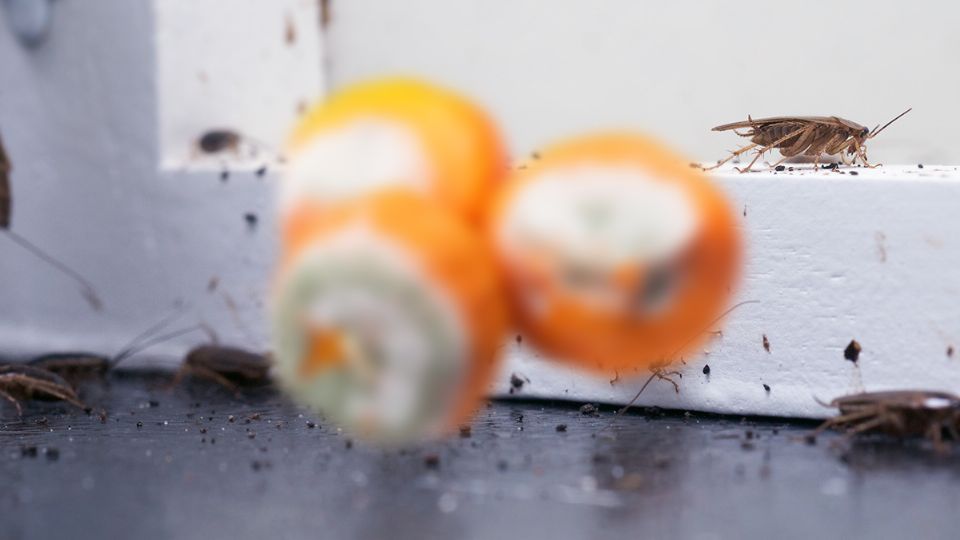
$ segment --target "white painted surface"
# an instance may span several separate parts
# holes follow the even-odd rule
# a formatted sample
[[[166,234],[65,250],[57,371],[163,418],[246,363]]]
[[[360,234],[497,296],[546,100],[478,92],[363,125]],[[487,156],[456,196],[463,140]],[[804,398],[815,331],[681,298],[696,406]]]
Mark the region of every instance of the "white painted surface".
[[[739,142],[736,136],[709,132],[710,127],[752,116],[803,115],[838,115],[872,127],[913,105],[914,111],[871,143],[870,157],[886,163],[960,163],[960,109],[957,105],[960,70],[954,69],[960,45],[960,6],[957,2],[881,0],[774,2],[763,0],[714,1],[554,0],[406,0],[398,3],[379,0],[332,0],[333,20],[329,37],[331,79],[335,86],[386,73],[420,74],[466,91],[491,108],[511,140],[514,151],[520,156],[559,138],[598,128],[623,127],[653,132],[692,157],[703,161],[717,159]]]
[[[318,3],[314,0],[213,0],[156,0],[151,2],[154,10],[159,136],[162,160],[166,167],[185,165],[197,166],[200,157],[195,150],[195,140],[210,128],[231,128],[253,141],[252,146],[264,154],[277,154],[300,111],[317,98],[322,87],[321,52]],[[205,161],[209,166],[220,167],[220,156]],[[245,156],[228,155],[232,161],[246,161]],[[255,168],[261,165],[256,158],[247,163]]]
[[[278,137],[293,114],[293,97],[320,91],[322,58],[315,2],[269,2],[277,10],[270,19],[253,7],[267,2],[236,2],[217,28],[191,10],[174,10],[185,2],[110,0],[57,0],[50,38],[35,50],[22,47],[8,30],[0,9],[0,128],[13,163],[13,229],[76,269],[94,284],[104,303],[103,311],[93,312],[70,281],[0,235],[0,342],[4,353],[86,349],[110,353],[183,302],[187,307],[178,325],[206,321],[225,341],[254,349],[267,343],[264,321],[266,290],[274,259],[274,170],[259,179],[246,164],[222,183],[218,168],[191,167],[191,172],[163,167],[164,157],[179,156],[184,144],[217,119],[237,119],[240,127],[268,140]],[[157,58],[187,58],[186,54],[160,55],[157,47],[204,48],[194,42],[200,29],[217,52],[233,39],[232,53],[209,58],[210,80],[219,96],[206,91],[183,95],[174,88],[181,75]],[[280,61],[277,54],[264,54],[261,38],[233,30],[256,28],[286,48],[283,24],[285,8],[298,9],[298,39],[312,46]],[[156,349],[174,362],[186,345],[205,339],[195,334]],[[275,61],[286,70],[304,72],[281,79],[279,90],[269,83]],[[156,15],[163,10],[164,23],[179,29],[175,35],[162,35]],[[264,120],[258,107],[270,112],[275,105],[287,116]],[[258,214],[259,225],[252,231],[244,219],[247,211]],[[219,102],[238,108],[236,116],[225,116]],[[214,73],[230,77],[230,84],[215,84]],[[183,84],[196,85],[194,73],[183,73]],[[220,281],[215,293],[207,290],[213,277]],[[187,3],[209,11],[212,3]],[[196,32],[185,32],[192,19]],[[288,100],[276,97],[289,90]]]
[[[677,394],[667,382],[654,382],[641,397],[639,404],[727,413],[819,417],[831,412],[814,402],[858,391],[909,387],[960,392],[960,352],[948,357],[948,346],[960,350],[960,176],[957,168],[926,165],[923,169],[887,167],[872,171],[857,169],[858,177],[829,171],[738,174],[728,170],[717,175],[718,181],[745,216],[741,217],[747,248],[746,266],[739,298],[761,302],[740,307],[722,324],[723,336],[713,339],[704,354],[676,367],[684,374]],[[510,344],[510,358],[497,382],[497,391],[506,395],[512,371],[531,379],[519,395],[531,397],[561,397],[574,400],[625,403],[635,394],[647,374],[613,383],[556,367],[525,345]],[[854,338],[864,347],[856,365],[844,358],[843,351]],[[769,354],[762,345],[764,334],[770,342]],[[705,363],[711,366],[709,378],[701,372]]]

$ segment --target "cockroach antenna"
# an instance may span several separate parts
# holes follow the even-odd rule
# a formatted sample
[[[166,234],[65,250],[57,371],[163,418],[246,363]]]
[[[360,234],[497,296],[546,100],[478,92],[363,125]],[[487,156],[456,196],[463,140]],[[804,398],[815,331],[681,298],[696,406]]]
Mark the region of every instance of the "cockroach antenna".
[[[75,281],[79,288],[79,292],[86,302],[96,311],[102,310],[103,304],[96,290],[88,280],[76,271],[43,250],[38,246],[7,227],[4,231],[8,237],[21,247],[63,274]]]
[[[872,138],[874,137],[893,123],[908,113],[912,111],[912,106],[888,122],[882,127],[878,129],[876,127],[868,134],[867,138]]]

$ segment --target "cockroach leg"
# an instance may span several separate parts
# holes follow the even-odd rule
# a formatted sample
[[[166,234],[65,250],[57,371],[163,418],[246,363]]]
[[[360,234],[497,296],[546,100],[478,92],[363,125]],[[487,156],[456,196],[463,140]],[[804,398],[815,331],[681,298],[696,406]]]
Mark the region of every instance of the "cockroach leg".
[[[671,371],[665,371],[661,368],[655,368],[653,371],[653,376],[660,380],[668,382],[673,386],[676,393],[679,393],[679,384],[670,376],[678,376],[682,378],[682,374],[678,371],[675,370]]]
[[[728,157],[718,162],[713,166],[701,169],[705,171],[712,170],[718,168],[732,159],[738,156],[743,153],[748,151],[754,148],[759,145],[756,143],[752,143],[750,144],[730,153]]]
[[[802,127],[795,130],[756,151],[754,158],[745,169],[736,169],[741,173],[749,172],[758,159],[766,152],[773,148],[775,148],[780,144],[802,133],[807,127]]]
[[[0,397],[2,397],[8,401],[13,404],[17,411],[18,417],[22,417],[22,407],[19,401],[13,396],[4,390],[0,390]]]
[[[169,387],[175,386],[180,383],[185,375],[190,375],[209,379],[223,386],[238,395],[240,394],[239,387],[224,376],[211,369],[201,366],[190,365],[184,364],[178,371]]]
[[[861,411],[838,416],[825,420],[822,424],[815,429],[810,435],[815,437],[828,429],[835,427],[839,427],[850,422],[862,420],[877,415],[877,408],[871,407]]]

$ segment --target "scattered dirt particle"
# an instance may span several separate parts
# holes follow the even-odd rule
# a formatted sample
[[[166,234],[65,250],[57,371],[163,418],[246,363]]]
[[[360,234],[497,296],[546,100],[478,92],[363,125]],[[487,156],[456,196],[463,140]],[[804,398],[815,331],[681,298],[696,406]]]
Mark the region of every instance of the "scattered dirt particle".
[[[510,388],[509,393],[513,394],[521,391],[524,385],[530,382],[529,378],[515,372],[511,374],[510,381]]]
[[[875,239],[877,246],[877,252],[880,262],[886,262],[887,258],[886,241],[886,235],[882,232],[875,232]]]
[[[60,456],[60,452],[58,448],[54,447],[47,447],[44,452],[47,460],[52,461],[57,461]]]
[[[855,176],[859,174],[857,171],[849,171],[849,174]]]
[[[424,465],[429,468],[434,469],[438,468],[440,464],[440,456],[434,453],[424,455]]]
[[[150,406],[148,407],[154,408],[159,407],[159,402],[155,400],[149,400],[148,405]]]
[[[762,336],[762,344],[765,351],[769,353],[771,352],[770,343],[768,338],[764,333]]]
[[[755,447],[754,443],[747,441],[743,441],[740,446],[743,450],[750,451],[755,449]]]
[[[809,434],[804,437],[804,441],[809,445],[816,445],[817,441],[817,440],[816,436],[812,434]]]
[[[224,169],[226,170],[221,171],[220,175],[220,179],[223,183],[229,180],[230,173],[229,170]]]
[[[216,290],[219,285],[219,278],[220,277],[214,276],[209,279],[207,287],[207,291],[212,293]]]
[[[506,471],[508,469],[508,465],[507,461],[503,460],[499,460],[501,461],[498,461],[497,466],[498,470],[502,471]]]
[[[33,458],[37,457],[38,453],[37,446],[21,446],[21,456],[24,457]]]
[[[946,351],[946,355],[951,358],[955,355],[955,350],[953,346],[952,345],[947,347]]]
[[[472,433],[472,427],[469,425],[460,425],[459,428],[459,435],[463,438],[467,438],[471,437]]]
[[[923,169],[924,167],[925,166],[921,163],[916,166],[920,169]]]
[[[228,422],[230,423],[234,423],[235,421],[236,420],[234,415],[229,415],[228,418]]]
[[[352,439],[347,439],[345,442],[345,448],[348,449],[352,449],[353,447],[353,443]]]
[[[206,429],[208,428],[201,427],[199,430],[200,433],[202,434],[206,434],[208,430]]]
[[[139,429],[143,427],[143,423],[142,421],[138,421],[136,425],[137,428]]]
[[[268,169],[266,165],[259,167],[255,172],[255,175],[260,178],[264,177],[267,172]]]
[[[248,227],[252,230],[256,228],[259,220],[257,215],[252,212],[248,212],[244,214],[244,219],[246,222]]]
[[[755,435],[753,431],[751,430],[746,430],[744,434],[745,438],[749,440],[753,439]]]
[[[253,439],[256,437],[256,433],[251,431],[252,432],[247,433],[247,435],[249,439]]]
[[[849,361],[857,363],[860,354],[862,350],[861,346],[856,340],[852,340],[845,349],[844,352],[844,358]]]
[[[555,429],[556,429],[557,432],[566,432],[567,430],[567,425],[565,424],[558,424]]]
[[[711,368],[710,368],[709,364],[705,364],[702,370],[703,374],[709,376],[711,372]]]
[[[517,334],[515,337],[515,342],[516,340],[517,345],[522,345],[523,341],[523,337],[521,334]]]
[[[770,393],[771,389],[771,388],[768,384],[764,383],[763,386],[764,390],[768,393]]]
[[[297,34],[296,27],[293,20],[289,16],[286,18],[285,25],[284,38],[287,45],[291,46],[295,44],[297,40]]]
[[[779,165],[775,167],[775,170],[781,172],[785,170],[787,168],[783,165]]]
[[[316,428],[316,426],[315,422],[311,421],[307,421],[306,424],[307,428],[314,429],[312,428]]]
[[[579,410],[582,415],[589,415],[598,416],[598,408],[592,404],[588,403],[581,406]]]
[[[218,153],[227,150],[235,150],[239,147],[241,136],[236,132],[229,129],[213,129],[204,133],[197,141],[197,145],[202,152],[210,154]]]

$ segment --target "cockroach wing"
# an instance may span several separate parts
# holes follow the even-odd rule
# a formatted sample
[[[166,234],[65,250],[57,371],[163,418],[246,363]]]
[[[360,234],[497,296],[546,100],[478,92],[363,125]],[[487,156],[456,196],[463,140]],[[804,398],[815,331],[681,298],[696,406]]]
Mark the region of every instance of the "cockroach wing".
[[[712,128],[713,131],[724,131],[735,129],[758,127],[782,123],[809,123],[836,126],[841,126],[854,129],[858,131],[865,127],[854,122],[835,116],[781,116],[779,117],[771,117],[758,119],[754,119],[726,124]]]

